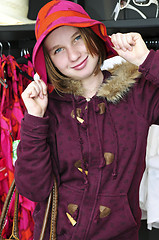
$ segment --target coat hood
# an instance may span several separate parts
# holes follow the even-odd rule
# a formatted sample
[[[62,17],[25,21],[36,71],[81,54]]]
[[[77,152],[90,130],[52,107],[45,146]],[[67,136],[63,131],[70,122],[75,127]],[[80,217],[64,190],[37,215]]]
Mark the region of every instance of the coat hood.
[[[43,7],[41,9],[38,14],[36,22],[35,30],[35,34],[37,42],[36,43],[33,50],[33,63],[35,70],[40,76],[40,78],[44,80],[45,83],[47,83],[47,76],[44,57],[42,43],[44,39],[51,31],[60,26],[65,26],[63,25],[78,27],[90,27],[101,39],[105,41],[105,45],[107,53],[107,58],[110,58],[118,54],[116,52],[112,47],[112,44],[110,38],[107,34],[106,28],[104,24],[96,20],[90,18],[90,17],[80,5],[70,1],[60,0],[53,0],[48,3]]]

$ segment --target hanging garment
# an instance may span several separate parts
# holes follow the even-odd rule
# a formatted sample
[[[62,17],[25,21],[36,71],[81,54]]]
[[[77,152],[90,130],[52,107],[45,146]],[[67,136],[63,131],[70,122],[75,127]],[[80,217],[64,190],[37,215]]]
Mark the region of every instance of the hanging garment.
[[[151,231],[153,227],[155,228],[159,228],[159,206],[158,202],[159,198],[159,193],[158,189],[159,183],[159,126],[157,125],[152,125],[150,128],[149,132],[147,145],[146,160],[146,167],[140,186],[140,192],[139,190],[140,196],[140,205],[142,212],[142,219],[147,219],[147,228]]]
[[[20,65],[16,62],[13,56],[9,55],[7,57],[3,55],[0,61],[0,77],[5,83],[7,87],[1,84],[0,89],[1,102],[0,109],[0,138],[1,142],[0,155],[0,167],[1,171],[0,180],[0,194],[1,198],[0,205],[0,210],[2,209],[7,193],[14,177],[14,157],[13,147],[16,141],[20,140],[20,130],[21,122],[25,109],[24,105],[20,97],[21,93],[25,89],[27,82],[28,84],[31,80],[25,82],[26,77],[21,74],[23,72]],[[19,229],[20,239],[22,240],[26,239],[31,240],[33,239],[33,233],[34,223],[32,217],[33,212],[36,204],[25,198],[20,195],[19,202],[20,213],[19,220]],[[11,231],[12,221],[13,215],[13,211],[14,197],[11,203],[6,220],[5,227],[3,231],[3,235],[6,239]],[[34,72],[30,62],[30,67],[27,66],[23,67],[27,71],[28,67],[30,70],[30,72]],[[21,71],[17,71],[18,67]]]

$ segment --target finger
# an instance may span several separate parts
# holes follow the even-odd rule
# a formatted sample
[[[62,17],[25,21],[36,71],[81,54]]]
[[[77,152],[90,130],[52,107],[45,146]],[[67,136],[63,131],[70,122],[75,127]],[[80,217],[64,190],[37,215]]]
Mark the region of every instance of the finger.
[[[47,86],[43,80],[41,80],[40,79],[42,88],[43,94],[43,95],[47,95]]]
[[[113,41],[114,45],[117,50],[121,50],[126,51],[126,46],[125,48],[126,44],[126,39],[125,34],[118,33],[113,36]]]
[[[40,97],[41,99],[40,93],[40,89],[38,85],[36,84],[32,87],[31,92],[31,93],[29,97],[33,98],[38,97]]]
[[[21,94],[21,96],[24,102],[28,99],[30,98],[34,98],[38,96],[38,94],[35,88],[31,88],[26,90]]]
[[[120,48],[121,50],[126,51],[129,47],[129,45],[127,41],[127,37],[126,34],[122,34],[124,35],[120,35],[118,39]]]
[[[133,40],[136,41],[139,39],[143,39],[142,38],[140,34],[135,32],[131,32],[130,34],[131,34]]]
[[[136,45],[137,42],[140,38],[142,41],[141,35],[137,33],[131,33],[127,34],[127,40],[130,46],[132,46],[132,47]]]
[[[33,98],[38,96],[39,94],[39,89],[38,85],[34,82],[33,82],[29,84],[27,88],[26,88],[22,94],[22,96],[23,100],[27,98]]]
[[[44,97],[43,88],[42,81],[39,79],[38,79],[34,81],[35,83],[35,87],[37,90],[39,94],[39,97],[43,99]]]
[[[124,49],[131,51],[132,51],[133,47],[136,43],[133,38],[131,34],[124,34],[123,39],[122,37],[122,41],[123,43]]]
[[[43,99],[45,95],[46,97],[47,93],[47,86],[44,82],[43,80],[39,79],[34,82],[36,82],[38,87],[39,87],[39,96]]]
[[[129,34],[119,34],[121,35],[117,35],[118,42],[118,46],[119,45],[121,50],[125,51],[129,50],[132,50],[131,44],[135,43],[132,41],[132,36]]]
[[[112,36],[114,37],[112,39],[113,43],[117,50],[127,51],[127,50],[131,51],[132,50],[132,46],[136,43],[135,42],[133,38],[132,34],[128,33],[129,34],[124,34],[118,33]]]
[[[117,38],[117,34],[112,34],[111,39],[112,44],[113,42],[114,48],[119,49],[120,49],[120,48],[118,44]]]

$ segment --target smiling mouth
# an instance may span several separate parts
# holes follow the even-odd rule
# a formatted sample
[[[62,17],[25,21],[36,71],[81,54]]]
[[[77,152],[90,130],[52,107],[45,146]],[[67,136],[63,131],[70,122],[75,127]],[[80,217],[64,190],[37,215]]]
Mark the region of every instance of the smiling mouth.
[[[71,68],[78,70],[81,70],[82,69],[86,66],[88,57],[88,55],[81,63]]]

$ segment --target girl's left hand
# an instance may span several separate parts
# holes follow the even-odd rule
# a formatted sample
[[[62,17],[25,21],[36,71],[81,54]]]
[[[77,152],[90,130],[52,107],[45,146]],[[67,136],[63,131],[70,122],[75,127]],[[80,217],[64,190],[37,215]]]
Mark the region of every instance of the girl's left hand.
[[[149,54],[149,50],[146,45],[140,34],[138,33],[131,32],[131,33],[122,34],[122,33],[113,34],[111,37],[111,40],[114,46],[115,51],[123,58],[128,61],[138,66],[142,64],[148,55]]]

